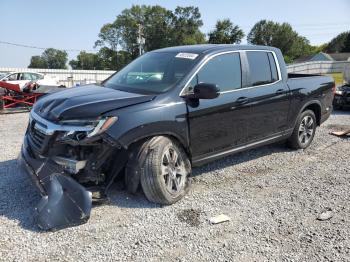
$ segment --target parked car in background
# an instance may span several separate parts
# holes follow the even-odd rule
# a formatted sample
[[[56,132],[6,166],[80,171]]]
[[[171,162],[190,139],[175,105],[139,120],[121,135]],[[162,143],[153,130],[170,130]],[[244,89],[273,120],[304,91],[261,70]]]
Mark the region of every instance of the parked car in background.
[[[42,98],[36,103],[31,111],[29,124],[23,143],[21,156],[25,167],[44,197],[37,209],[39,226],[49,229],[79,224],[87,220],[91,209],[91,192],[98,187],[105,192],[118,174],[124,174],[127,189],[134,193],[140,186],[149,201],[162,204],[171,204],[181,199],[189,189],[191,168],[228,155],[286,139],[290,147],[296,149],[306,149],[313,140],[317,127],[327,120],[331,113],[335,86],[333,79],[329,76],[294,74],[288,74],[281,51],[276,48],[263,46],[215,45],[200,45],[167,48],[146,53],[99,85],[88,85],[65,90]]]
[[[58,79],[50,76],[45,75],[40,73],[32,72],[16,72],[1,76],[0,81],[4,81],[13,84],[18,84],[21,90],[23,90],[23,89],[28,82],[32,82],[33,81],[37,83],[38,85],[53,86],[58,86],[59,84]]]
[[[341,109],[346,106],[350,106],[350,85],[346,85],[348,84],[344,85],[339,87],[337,87],[334,98],[333,103],[334,108],[337,109]]]

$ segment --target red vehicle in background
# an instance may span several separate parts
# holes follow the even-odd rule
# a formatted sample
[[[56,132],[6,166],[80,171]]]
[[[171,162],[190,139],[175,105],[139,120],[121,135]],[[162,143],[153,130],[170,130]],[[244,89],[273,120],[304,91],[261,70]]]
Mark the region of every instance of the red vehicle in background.
[[[25,85],[22,89],[19,84],[14,84],[4,81],[0,81],[0,110],[3,111],[4,109],[17,108],[22,108],[29,110],[38,99],[42,96],[46,94],[56,92],[63,89],[62,87],[54,86],[41,86],[37,83],[35,81],[31,81],[25,84]]]

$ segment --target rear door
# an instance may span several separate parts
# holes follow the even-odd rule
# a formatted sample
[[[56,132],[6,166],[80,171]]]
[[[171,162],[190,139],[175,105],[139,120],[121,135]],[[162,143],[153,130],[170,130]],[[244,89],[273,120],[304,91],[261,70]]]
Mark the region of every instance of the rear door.
[[[214,56],[194,75],[188,87],[189,92],[197,83],[209,83],[218,85],[220,89],[220,94],[217,98],[208,100],[202,99],[187,102],[189,119],[189,125],[192,156],[194,161],[198,160],[210,155],[246,143],[247,123],[246,118],[249,113],[249,107],[242,98],[245,97],[245,90],[241,90],[242,84],[242,75],[240,54],[237,52],[232,52]]]
[[[250,99],[250,106],[248,134],[248,140],[251,142],[276,135],[287,129],[288,112],[290,104],[288,87],[282,80],[276,55],[270,51],[247,51],[242,54],[243,60],[246,64],[248,71],[247,78],[247,82],[249,94],[247,95]]]

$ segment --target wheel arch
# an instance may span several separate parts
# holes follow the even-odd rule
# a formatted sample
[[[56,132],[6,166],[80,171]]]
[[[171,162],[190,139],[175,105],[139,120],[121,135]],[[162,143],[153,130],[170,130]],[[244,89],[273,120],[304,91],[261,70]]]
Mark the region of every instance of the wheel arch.
[[[185,152],[191,161],[191,153],[189,145],[185,142],[185,140],[175,133],[171,132],[157,132],[155,133],[149,134],[142,136],[140,136],[132,140],[128,141],[128,143],[123,145],[129,150],[132,150],[139,145],[149,140],[151,145],[157,137],[165,136],[175,141],[180,145],[181,145]]]
[[[318,126],[321,124],[321,103],[317,100],[313,100],[311,101],[310,101],[303,106],[299,113],[299,115],[303,112],[307,110],[310,110],[314,112],[316,118],[316,122]]]

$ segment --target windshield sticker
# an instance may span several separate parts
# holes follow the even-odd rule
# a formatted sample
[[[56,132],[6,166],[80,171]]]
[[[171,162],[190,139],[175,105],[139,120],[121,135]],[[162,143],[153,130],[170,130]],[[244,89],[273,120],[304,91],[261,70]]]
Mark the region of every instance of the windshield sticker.
[[[176,56],[176,58],[180,58],[189,59],[193,60],[197,58],[198,54],[190,53],[178,53]]]

